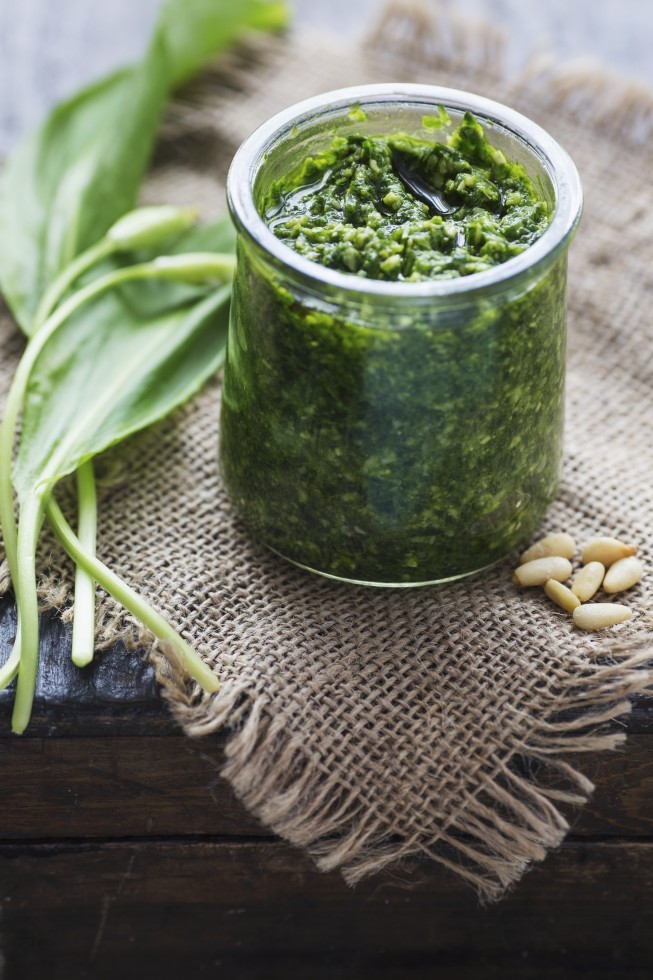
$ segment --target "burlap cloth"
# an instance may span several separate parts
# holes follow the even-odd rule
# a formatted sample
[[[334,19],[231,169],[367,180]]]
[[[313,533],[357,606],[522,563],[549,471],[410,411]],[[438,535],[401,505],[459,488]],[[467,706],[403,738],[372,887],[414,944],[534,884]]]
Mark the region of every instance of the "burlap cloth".
[[[218,696],[203,696],[168,672],[166,691],[176,717],[189,735],[227,730],[225,777],[248,808],[282,837],[309,849],[323,869],[340,868],[351,882],[407,855],[424,853],[466,877],[486,899],[495,897],[565,837],[569,804],[584,802],[592,784],[565,761],[567,754],[615,747],[624,738],[608,721],[629,710],[627,696],[652,682],[643,664],[653,655],[653,568],[629,597],[637,613],[631,622],[606,634],[583,634],[536,589],[521,594],[510,582],[512,560],[476,578],[453,586],[412,590],[375,590],[335,584],[291,567],[252,540],[230,511],[216,469],[219,389],[217,381],[173,418],[102,460],[100,555],[147,594],[216,669],[224,684]],[[502,73],[500,36],[486,26],[461,22],[431,6],[430,13],[394,8],[360,50],[325,36],[258,42],[233,54],[182,99],[171,111],[145,199],[201,204],[207,217],[224,211],[223,181],[230,158],[242,139],[264,118],[298,99],[347,84],[394,79],[453,85],[494,97],[530,115],[567,146],[581,171],[587,211],[571,255],[568,408],[564,481],[541,531],[564,529],[581,539],[604,532],[639,542],[645,561],[652,559],[653,449],[653,279],[653,152],[644,139],[652,130],[653,96],[591,67],[532,61],[522,78],[507,80]],[[40,555],[43,601],[68,609],[71,566],[46,532]],[[101,645],[131,636],[151,650],[151,641],[103,594],[97,612]],[[6,315],[0,326],[0,390],[6,390],[22,341]]]

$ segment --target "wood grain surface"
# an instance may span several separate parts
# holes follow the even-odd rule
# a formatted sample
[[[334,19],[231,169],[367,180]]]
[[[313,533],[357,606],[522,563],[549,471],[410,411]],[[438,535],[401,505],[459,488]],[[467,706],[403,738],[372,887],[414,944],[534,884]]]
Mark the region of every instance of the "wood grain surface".
[[[350,890],[338,876],[317,873],[307,858],[278,841],[214,840],[83,844],[72,842],[26,847],[0,846],[3,927],[10,980],[89,978],[162,978],[208,976],[286,980],[424,978],[443,980],[541,980],[562,977],[626,980],[649,980],[653,909],[648,897],[653,869],[653,843],[566,843],[500,904],[484,909],[461,881],[435,867],[411,863]]]
[[[6,738],[0,741],[3,821],[0,841],[51,841],[61,838],[92,839],[193,835],[254,837],[271,836],[235,799],[229,786],[219,775],[224,760],[224,737],[212,735],[201,739],[152,736],[127,737],[117,735],[91,738]],[[653,838],[653,749],[651,735],[630,736],[626,750],[587,758],[568,757],[595,782],[596,789],[589,804],[577,811],[567,810],[574,838]]]

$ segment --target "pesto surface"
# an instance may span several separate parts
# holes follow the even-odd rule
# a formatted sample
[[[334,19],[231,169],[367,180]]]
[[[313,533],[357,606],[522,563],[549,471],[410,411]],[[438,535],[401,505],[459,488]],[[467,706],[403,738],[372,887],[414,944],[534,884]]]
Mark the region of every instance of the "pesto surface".
[[[545,273],[537,273],[517,291],[492,296],[448,313],[432,301],[405,300],[400,314],[380,301],[343,304],[326,286],[309,294],[267,262],[261,246],[240,234],[224,382],[221,425],[221,467],[228,494],[242,518],[262,541],[296,562],[330,575],[359,582],[406,584],[443,580],[478,570],[506,555],[536,528],[556,492],[561,458],[564,389],[566,256],[562,255]],[[523,202],[526,191],[511,187],[523,178],[502,158],[494,163],[504,174],[502,202],[513,192],[521,196],[512,219],[523,230],[499,244],[488,234],[478,254],[413,249],[410,277],[435,277],[469,274],[472,264],[524,246],[547,224],[548,216],[538,201]],[[368,223],[363,225],[360,275],[400,276],[386,261],[377,235],[372,248]],[[498,210],[484,210],[470,196],[458,219],[468,230],[481,220],[504,221]],[[414,218],[424,235],[442,234],[445,222],[424,215]],[[335,262],[344,241],[312,243]],[[413,214],[414,204],[402,197],[403,205],[380,223],[385,233],[403,206]],[[362,189],[354,210],[369,219],[377,205],[364,209]],[[304,236],[310,225],[305,216],[295,215]],[[475,158],[491,153],[483,138]],[[351,145],[363,153],[364,139]],[[395,245],[408,240],[388,237]],[[371,171],[365,167],[364,188]]]
[[[507,160],[502,151],[490,144],[481,126],[469,112],[445,143],[402,135],[336,137],[324,152],[309,157],[294,171],[275,183],[265,204],[265,217],[275,235],[289,247],[312,261],[340,271],[374,279],[417,281],[458,277],[484,271],[520,253],[542,234],[549,222],[549,206],[536,192],[522,165]],[[453,213],[442,215],[413,194],[401,178],[401,163],[441,194]]]

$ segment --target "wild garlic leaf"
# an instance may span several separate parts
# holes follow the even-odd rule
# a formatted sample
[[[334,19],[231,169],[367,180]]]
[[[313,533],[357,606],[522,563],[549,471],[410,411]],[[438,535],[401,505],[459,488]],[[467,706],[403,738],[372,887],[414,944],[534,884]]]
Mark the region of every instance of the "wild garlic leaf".
[[[160,21],[168,41],[173,68],[172,83],[174,87],[185,82],[218,50],[222,49],[242,36],[244,28],[266,31],[274,31],[283,28],[288,21],[289,11],[287,3],[270,0],[196,0],[189,4],[186,0],[177,0],[163,7]]]
[[[47,286],[75,256],[99,239],[116,219],[133,206],[149,157],[167,95],[168,59],[160,39],[156,38],[140,68],[121,72],[87,89],[54,110],[41,128],[23,143],[9,161],[0,186],[0,287],[21,328],[29,335],[37,305]]]
[[[136,318],[119,290],[105,294],[66,321],[46,345],[33,370],[24,408],[20,447],[14,469],[14,483],[21,503],[38,487],[52,484],[87,460],[135,432],[163,418],[189,398],[215,373],[223,360],[227,334],[230,283],[211,292],[202,299],[148,318]]]
[[[166,0],[144,59],[132,68],[117,73],[85,89],[53,111],[40,128],[14,153],[0,181],[0,289],[24,332],[30,335],[34,313],[46,288],[71,259],[103,236],[114,221],[133,206],[153,147],[162,111],[172,88],[189,77],[203,62],[252,28],[273,29],[284,25],[288,12],[284,4],[262,0]]]
[[[196,392],[221,365],[227,337],[230,283],[215,289],[181,283],[140,280],[99,295],[62,324],[45,346],[32,371],[24,407],[20,446],[13,476],[17,491],[22,497],[38,484],[56,449],[66,444],[66,465],[56,467],[62,472],[72,472],[79,463],[127,436],[163,417]],[[167,246],[167,254],[178,255],[201,251],[234,253],[235,231],[228,217],[216,222],[192,228]],[[125,263],[108,258],[85,277],[85,282],[98,279]],[[151,260],[157,252],[141,250],[129,265]]]

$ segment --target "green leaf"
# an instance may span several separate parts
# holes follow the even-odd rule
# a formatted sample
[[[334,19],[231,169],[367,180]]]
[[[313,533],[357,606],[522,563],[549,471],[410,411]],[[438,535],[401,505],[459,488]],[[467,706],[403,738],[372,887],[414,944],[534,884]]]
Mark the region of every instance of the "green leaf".
[[[142,68],[116,74],[79,94],[53,111],[42,127],[20,147],[8,164],[0,189],[0,286],[22,329],[29,335],[38,303],[48,285],[74,257],[101,237],[114,220],[133,206],[149,157],[167,95],[168,64],[160,40],[152,45]]]
[[[41,352],[31,372],[24,408],[20,445],[13,476],[18,496],[24,498],[46,480],[48,484],[75,470],[81,463],[163,417],[194,394],[217,371],[223,360],[226,343],[231,283],[212,289],[173,282],[159,283],[141,280],[100,295],[63,323]],[[233,250],[234,230],[228,218],[193,229],[179,239],[172,250],[177,256],[202,250]],[[93,278],[112,268],[111,261],[95,271]],[[153,292],[143,294],[146,286]]]
[[[100,298],[64,324],[45,347],[32,372],[24,410],[21,443],[14,471],[14,483],[21,500],[43,485],[51,485],[89,459],[142,428],[166,416],[195,393],[222,363],[227,334],[230,285],[224,285],[198,302],[145,320],[136,320],[118,290]]]
[[[36,133],[27,139],[10,160],[0,184],[0,288],[22,329],[30,336],[35,311],[47,286],[75,256],[102,237],[114,221],[133,206],[153,147],[162,111],[172,88],[189,77],[207,59],[252,28],[270,29],[282,26],[288,17],[286,5],[262,0],[166,0],[146,56],[137,66],[117,73],[85,89],[55,109]]]
[[[19,453],[13,476],[21,505],[12,574],[17,596],[18,620],[15,648],[3,673],[8,681],[20,658],[12,729],[22,733],[28,723],[34,694],[38,657],[38,616],[35,552],[44,509],[87,578],[98,580],[160,638],[169,642],[192,676],[208,690],[217,690],[218,682],[207,667],[176,631],[74,537],[49,494],[59,478],[87,463],[101,451],[164,416],[195,393],[224,360],[231,281],[214,289],[208,285],[218,273],[230,280],[234,262],[233,256],[181,251],[167,260],[173,263],[171,308],[149,318],[133,314],[118,285],[164,274],[170,280],[170,268],[156,260],[108,270],[70,296],[44,322],[30,342],[18,368],[23,370],[9,394],[2,429],[3,469],[6,473],[12,449],[4,434],[12,434],[16,405],[24,405]],[[198,268],[207,273],[207,295],[180,306],[177,291],[182,261],[185,273],[195,285]],[[224,221],[205,236],[206,247],[223,238]]]
[[[235,253],[237,237],[235,229],[230,219],[226,217],[218,221],[203,225],[196,225],[179,238],[174,245],[166,250],[171,254],[177,254],[183,252],[192,252],[213,251],[225,253]]]
[[[279,30],[287,24],[290,10],[286,2],[268,2],[264,0],[206,0],[175,0],[165,4],[162,10],[160,22],[168,41],[172,65],[172,83],[174,87],[185,82],[217,51],[231,44],[244,34],[244,28],[271,31]]]

